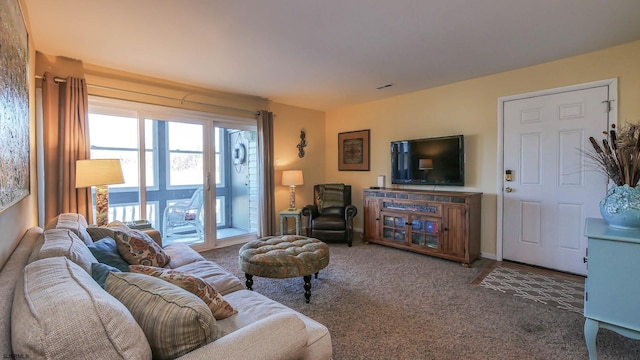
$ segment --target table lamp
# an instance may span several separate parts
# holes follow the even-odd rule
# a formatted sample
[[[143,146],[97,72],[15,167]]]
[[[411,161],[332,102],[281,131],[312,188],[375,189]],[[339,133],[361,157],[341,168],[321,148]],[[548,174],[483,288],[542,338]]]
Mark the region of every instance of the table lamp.
[[[301,170],[287,170],[282,172],[282,185],[291,187],[290,188],[289,210],[295,210],[295,186],[299,185],[303,185],[303,174]]]
[[[95,200],[96,206],[96,225],[100,226],[104,226],[108,224],[108,185],[119,184],[124,183],[124,179],[121,164],[119,159],[89,159],[85,160],[76,160],[76,188],[80,188],[96,186]]]

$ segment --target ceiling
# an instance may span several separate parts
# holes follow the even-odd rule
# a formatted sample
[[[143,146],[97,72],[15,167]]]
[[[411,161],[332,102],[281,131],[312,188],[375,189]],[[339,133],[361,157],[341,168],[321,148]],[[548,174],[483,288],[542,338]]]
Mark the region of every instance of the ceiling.
[[[44,54],[70,57],[91,64],[217,90],[263,97],[281,103],[324,111],[559,59],[640,39],[640,0],[430,0],[185,0],[24,0],[36,49]],[[375,88],[389,83],[394,85],[380,90]]]

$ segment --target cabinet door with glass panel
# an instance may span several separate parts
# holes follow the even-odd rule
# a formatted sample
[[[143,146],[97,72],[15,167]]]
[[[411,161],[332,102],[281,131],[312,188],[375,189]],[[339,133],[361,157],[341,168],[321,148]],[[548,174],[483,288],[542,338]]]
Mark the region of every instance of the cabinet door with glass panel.
[[[385,240],[391,241],[398,244],[402,244],[406,245],[407,241],[406,240],[408,217],[406,214],[399,213],[386,211],[382,211],[381,216],[382,238]]]
[[[411,247],[414,247],[435,252],[442,252],[442,228],[441,219],[425,216],[414,215],[409,217],[410,218],[409,227],[409,235],[407,240],[409,241]]]
[[[382,239],[406,246],[418,248],[425,250],[437,252],[441,252],[441,224],[440,219],[426,216],[412,215],[387,211],[381,211],[382,223]]]

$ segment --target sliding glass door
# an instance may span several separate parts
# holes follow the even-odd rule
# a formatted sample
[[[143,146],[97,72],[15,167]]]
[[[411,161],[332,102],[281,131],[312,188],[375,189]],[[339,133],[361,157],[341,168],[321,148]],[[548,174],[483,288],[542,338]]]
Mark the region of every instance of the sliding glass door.
[[[210,115],[179,110],[98,98],[90,98],[89,121],[91,152],[91,158],[121,158],[126,184],[110,186],[109,219],[127,222],[146,219],[152,227],[161,231],[164,245],[176,242],[186,243],[198,249],[208,249],[228,243],[236,243],[255,238],[257,226],[257,164],[255,126],[246,121],[240,124],[214,118]]]
[[[258,205],[257,182],[257,156],[256,152],[257,144],[256,128],[235,126],[231,127],[227,124],[216,123],[216,135],[215,146],[216,162],[215,175],[216,187],[217,239],[231,239],[245,235],[257,233]]]

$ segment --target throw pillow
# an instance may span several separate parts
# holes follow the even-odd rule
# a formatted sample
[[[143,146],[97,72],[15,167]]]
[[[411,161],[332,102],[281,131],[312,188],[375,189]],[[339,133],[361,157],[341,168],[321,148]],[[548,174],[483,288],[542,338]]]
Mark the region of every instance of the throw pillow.
[[[129,264],[120,254],[116,243],[114,239],[109,237],[107,237],[97,241],[87,246],[98,262],[112,266],[123,272],[129,272]]]
[[[106,279],[110,272],[121,272],[120,270],[112,266],[106,264],[100,263],[91,263],[92,268],[92,272],[91,274],[93,279],[103,288],[105,287],[105,283]]]
[[[34,261],[46,258],[63,256],[69,259],[83,268],[87,273],[91,274],[91,264],[98,261],[89,250],[87,245],[72,231],[65,229],[52,229],[44,231],[43,236],[44,241],[38,253],[33,259]]]
[[[171,259],[158,244],[153,241],[149,236],[143,233],[124,232],[116,231],[115,234],[115,238],[118,249],[123,258],[130,264],[135,265],[144,265],[162,267],[168,264]]]
[[[36,261],[26,266],[16,285],[11,310],[11,320],[12,354],[23,354],[22,358],[45,359],[151,359],[151,349],[140,326],[125,306],[99,286],[87,272],[71,261],[63,257],[53,257]]]
[[[108,275],[104,288],[127,307],[144,332],[151,347],[154,359],[171,359],[181,356],[214,340],[218,337],[218,331],[215,320],[211,312],[204,302],[194,295],[170,283],[154,277],[135,273],[117,273],[113,272]]]
[[[211,311],[216,320],[222,320],[238,312],[224,299],[222,295],[218,293],[216,289],[201,278],[191,274],[175,270],[141,265],[130,265],[131,272],[140,273],[156,277],[169,282],[179,287],[192,293],[197,296],[205,302]]]

